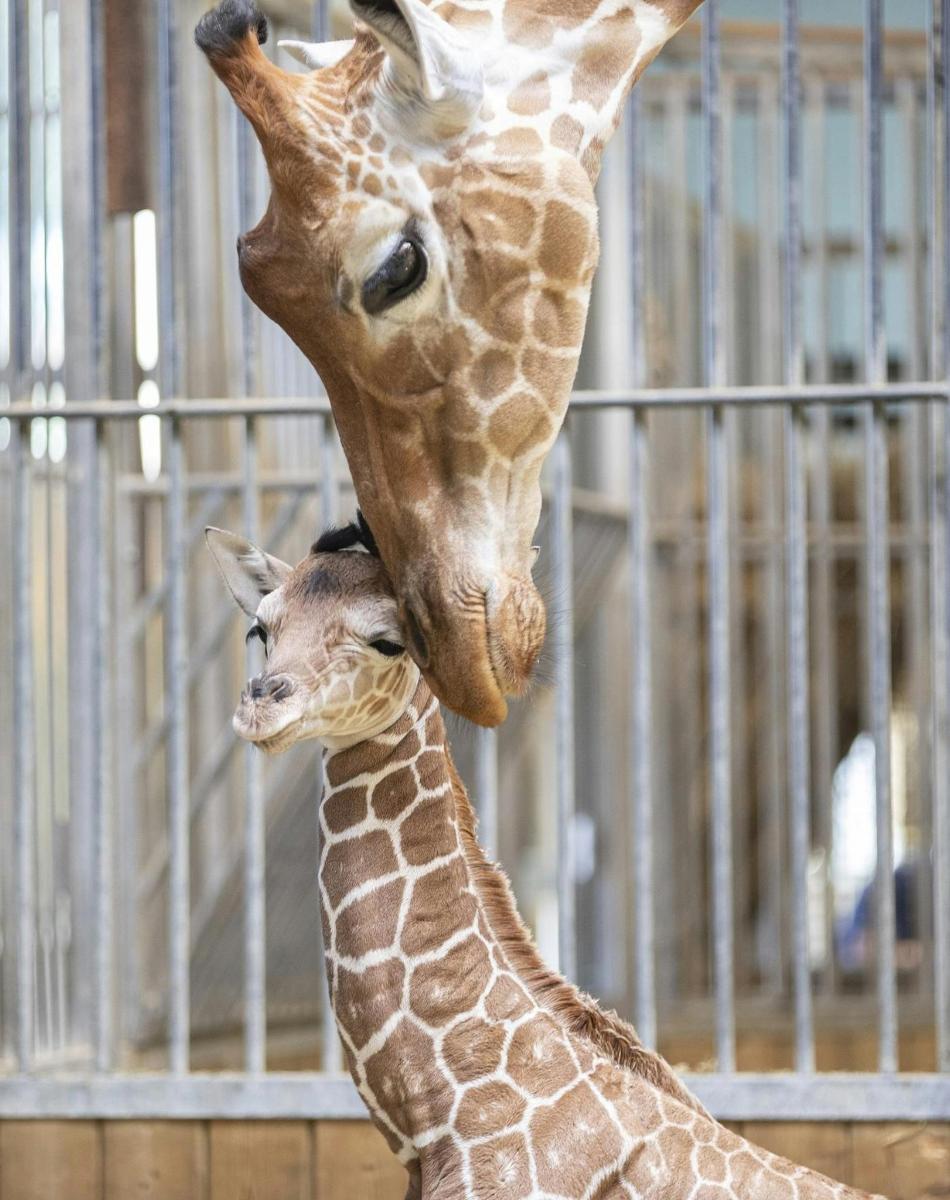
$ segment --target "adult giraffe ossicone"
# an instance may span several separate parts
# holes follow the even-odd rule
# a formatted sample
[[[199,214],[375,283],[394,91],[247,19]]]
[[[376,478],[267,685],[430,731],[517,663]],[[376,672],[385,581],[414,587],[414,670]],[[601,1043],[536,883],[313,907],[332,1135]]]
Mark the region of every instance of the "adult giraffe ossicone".
[[[545,627],[544,606],[531,578],[532,542],[540,511],[539,471],[564,417],[577,365],[598,249],[594,187],[603,148],[615,128],[629,87],[702,0],[443,0],[350,0],[358,22],[353,43],[288,47],[315,69],[305,76],[283,71],[262,53],[267,24],[252,0],[224,0],[197,25],[196,40],[256,131],[267,162],[273,190],[264,219],[238,242],[242,283],[253,300],[290,335],[322,375],[358,495],[394,583],[407,642],[433,690],[446,704],[481,724],[496,725],[507,715],[505,696],[523,691],[541,648]]]

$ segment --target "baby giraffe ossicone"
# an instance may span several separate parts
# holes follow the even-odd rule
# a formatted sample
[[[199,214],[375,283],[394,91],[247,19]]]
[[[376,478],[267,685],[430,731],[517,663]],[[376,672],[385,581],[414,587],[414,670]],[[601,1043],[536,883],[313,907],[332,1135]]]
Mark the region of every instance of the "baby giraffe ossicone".
[[[234,534],[208,529],[208,544],[233,598],[253,621],[249,631],[264,642],[266,668],[249,683],[233,718],[236,732],[271,753],[316,736],[325,746],[325,788],[320,807],[321,848],[319,883],[330,995],[349,1069],[374,1121],[408,1171],[410,1200],[490,1200],[859,1200],[861,1193],[759,1149],[715,1122],[677,1080],[667,1063],[641,1046],[633,1030],[545,967],[516,911],[505,875],[487,861],[476,842],[474,814],[450,757],[439,706],[402,644],[392,586],[364,523],[326,533],[293,569]]]

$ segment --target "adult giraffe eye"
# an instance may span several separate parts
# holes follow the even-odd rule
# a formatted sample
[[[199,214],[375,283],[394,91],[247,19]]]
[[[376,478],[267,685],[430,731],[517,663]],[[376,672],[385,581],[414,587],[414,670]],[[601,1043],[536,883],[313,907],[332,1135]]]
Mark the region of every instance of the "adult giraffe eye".
[[[404,647],[398,643],[385,639],[377,639],[369,643],[371,647],[387,657],[396,657],[404,652]]]
[[[400,243],[382,266],[363,284],[361,297],[364,310],[371,315],[379,314],[414,292],[427,279],[428,261],[422,245],[415,237],[407,236]]]

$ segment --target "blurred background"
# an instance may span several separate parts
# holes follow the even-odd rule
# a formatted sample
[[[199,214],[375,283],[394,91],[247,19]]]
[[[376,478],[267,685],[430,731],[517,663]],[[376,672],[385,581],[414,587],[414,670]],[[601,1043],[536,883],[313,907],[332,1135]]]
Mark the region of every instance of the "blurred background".
[[[549,674],[492,738],[453,723],[453,747],[543,953],[624,1017],[637,1017],[675,1064],[762,1071],[808,1064],[800,1005],[807,990],[819,1069],[927,1071],[950,1062],[936,1038],[949,993],[947,932],[950,879],[935,871],[935,824],[947,869],[945,403],[929,403],[921,380],[946,379],[942,79],[930,0],[884,2],[877,115],[869,107],[865,2],[800,0],[801,237],[789,290],[781,23],[788,7],[777,0],[720,0],[718,77],[703,88],[700,21],[690,22],[649,71],[607,156],[600,186],[603,250],[577,388],[587,399],[569,417],[567,509],[542,519],[540,575],[548,579],[553,631]],[[242,298],[233,243],[262,213],[269,187],[256,144],[191,40],[204,1],[0,0],[10,50],[0,64],[0,406],[29,403],[36,415],[0,420],[0,714],[0,1065],[31,1069],[163,1069],[175,1037],[195,1069],[239,1068],[247,1059],[247,961],[266,985],[266,1065],[291,1070],[339,1064],[324,1010],[316,877],[317,746],[251,766],[229,723],[245,675],[244,630],[202,546],[206,523],[252,532],[268,550],[296,562],[326,523],[351,517],[355,503],[318,378],[285,336]],[[273,36],[347,35],[347,6],[268,0]],[[603,408],[606,397],[704,386],[761,388],[760,397],[717,409],[654,398],[636,410]],[[855,385],[885,377],[898,388],[870,412],[839,389],[790,409],[767,398],[780,384]],[[289,414],[170,416],[158,404],[247,397],[306,400]],[[789,469],[800,472],[803,519],[798,543],[789,524]],[[797,625],[788,547],[808,568]],[[64,420],[72,404],[114,404],[117,417]],[[248,887],[267,936],[247,949]],[[722,619],[715,679],[709,630],[712,606]],[[789,359],[788,297],[802,299]],[[246,812],[266,829],[266,851],[247,833]],[[649,473],[630,476],[639,446]],[[651,997],[637,991],[649,961]]]

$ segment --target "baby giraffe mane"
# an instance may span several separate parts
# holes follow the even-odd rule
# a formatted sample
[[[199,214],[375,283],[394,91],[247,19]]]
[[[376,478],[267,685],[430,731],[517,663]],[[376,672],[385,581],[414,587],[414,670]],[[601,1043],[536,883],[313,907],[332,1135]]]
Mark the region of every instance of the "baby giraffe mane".
[[[602,1009],[594,998],[582,992],[545,964],[517,910],[507,875],[499,865],[489,863],[477,839],[477,818],[451,756],[447,755],[463,852],[486,918],[516,973],[537,1001],[553,1015],[573,1035],[584,1038],[596,1051],[621,1067],[639,1076],[701,1115],[709,1117],[704,1107],[682,1084],[665,1061],[641,1043],[634,1029],[614,1012]]]

